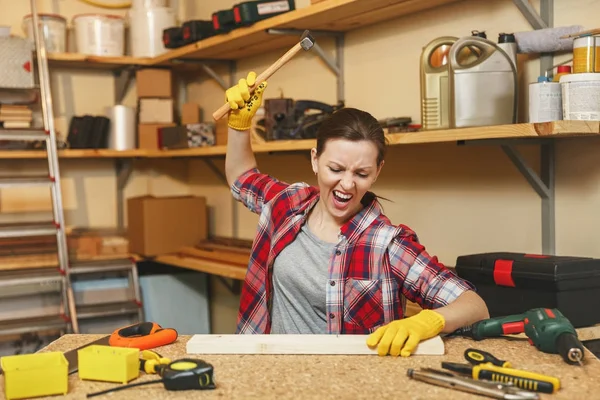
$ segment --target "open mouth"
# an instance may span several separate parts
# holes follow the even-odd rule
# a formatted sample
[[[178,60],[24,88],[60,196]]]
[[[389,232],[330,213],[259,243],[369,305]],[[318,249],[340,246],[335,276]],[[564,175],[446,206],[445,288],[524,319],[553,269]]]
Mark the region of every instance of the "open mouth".
[[[343,193],[336,190],[334,190],[333,193],[335,199],[340,202],[345,203],[351,200],[353,196],[350,194]]]

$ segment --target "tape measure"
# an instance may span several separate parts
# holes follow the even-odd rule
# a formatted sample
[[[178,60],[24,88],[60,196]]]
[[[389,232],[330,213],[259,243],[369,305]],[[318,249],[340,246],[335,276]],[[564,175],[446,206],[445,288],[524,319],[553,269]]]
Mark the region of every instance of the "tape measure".
[[[207,390],[216,388],[214,380],[213,369],[212,365],[202,360],[184,358],[172,362],[168,364],[161,364],[153,366],[161,379],[124,385],[87,395],[88,398],[143,385],[159,383],[163,383],[165,389],[170,391],[187,390]]]
[[[213,366],[201,360],[184,358],[175,361],[167,365],[160,365],[156,367],[158,373],[162,378],[164,385],[167,390],[187,390],[198,389],[202,390],[207,389],[215,389],[213,370]]]

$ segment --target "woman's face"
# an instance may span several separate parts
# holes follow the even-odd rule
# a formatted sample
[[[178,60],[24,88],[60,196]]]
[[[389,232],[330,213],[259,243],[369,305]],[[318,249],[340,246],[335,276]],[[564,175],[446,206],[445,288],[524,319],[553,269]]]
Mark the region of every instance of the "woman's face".
[[[376,146],[372,142],[364,140],[360,141],[352,141],[344,139],[332,139],[327,141],[322,154],[317,157],[316,149],[312,149],[311,156],[312,167],[317,176],[318,184],[324,208],[340,225],[350,219],[362,208],[361,200],[364,195],[372,186],[380,172],[383,162],[378,167],[377,162],[378,151]]]

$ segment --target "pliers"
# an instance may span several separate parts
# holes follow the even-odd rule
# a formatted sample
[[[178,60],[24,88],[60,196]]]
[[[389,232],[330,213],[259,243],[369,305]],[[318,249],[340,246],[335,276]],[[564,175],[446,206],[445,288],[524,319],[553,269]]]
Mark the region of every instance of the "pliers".
[[[453,374],[453,373],[431,368],[424,368],[419,370],[408,369],[407,374],[410,378],[440,386],[497,399],[512,400],[535,400],[539,399],[539,394],[524,390],[509,384],[471,379]]]

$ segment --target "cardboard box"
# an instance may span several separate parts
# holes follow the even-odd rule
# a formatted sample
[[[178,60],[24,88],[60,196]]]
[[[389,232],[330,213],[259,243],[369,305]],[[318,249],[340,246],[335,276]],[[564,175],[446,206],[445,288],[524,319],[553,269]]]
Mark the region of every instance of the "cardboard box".
[[[170,123],[174,122],[174,113],[173,109],[174,105],[173,99],[169,98],[143,98],[139,100],[139,124],[157,124]]]
[[[136,71],[136,77],[137,97],[140,98],[173,98],[172,74],[169,69],[146,68]]]
[[[227,145],[228,133],[228,119],[225,117],[215,122],[215,141],[217,146]]]
[[[197,124],[201,121],[201,117],[200,108],[198,104],[194,103],[186,103],[182,105],[181,121],[181,125],[193,124]]]
[[[208,225],[207,220],[206,198],[195,196],[177,196],[165,197],[141,196],[128,199],[128,229],[129,251],[134,254],[153,256],[175,252],[184,246],[193,246],[200,241],[207,238]]]
[[[138,149],[159,150],[159,129],[165,127],[171,127],[175,126],[174,122],[169,124],[138,124]]]

